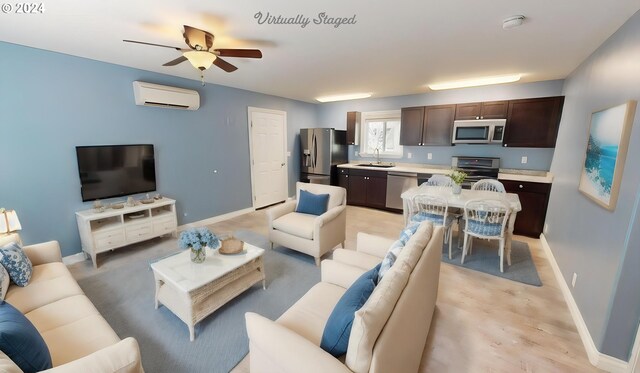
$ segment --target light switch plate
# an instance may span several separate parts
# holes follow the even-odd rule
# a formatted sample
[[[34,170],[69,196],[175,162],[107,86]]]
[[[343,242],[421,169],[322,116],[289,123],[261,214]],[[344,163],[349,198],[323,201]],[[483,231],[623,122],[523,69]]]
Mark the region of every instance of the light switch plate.
[[[407,158],[410,159],[412,158],[412,153],[410,152],[407,153]]]
[[[427,159],[430,160],[432,159],[432,153],[428,153],[427,155]]]
[[[526,164],[528,161],[528,157],[526,156],[522,156],[521,161],[522,164]]]

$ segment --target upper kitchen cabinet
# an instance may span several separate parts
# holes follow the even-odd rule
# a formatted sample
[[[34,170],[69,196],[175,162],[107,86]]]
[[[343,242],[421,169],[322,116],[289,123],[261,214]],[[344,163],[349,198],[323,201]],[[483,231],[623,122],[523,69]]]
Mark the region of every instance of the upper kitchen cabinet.
[[[347,112],[347,121],[346,132],[347,130],[346,137],[347,145],[356,145],[357,141],[357,137],[359,129],[361,118],[361,113],[353,111],[351,112]]]
[[[400,144],[409,146],[422,145],[443,145],[447,146],[451,145],[452,131],[456,105],[440,105],[434,106],[401,108],[401,125]]]
[[[503,144],[504,147],[527,147],[550,148],[555,147],[557,134],[562,112],[564,96],[514,100],[509,100],[506,126]]]
[[[452,135],[453,125],[456,109],[456,105],[441,105],[437,106],[428,106],[424,108],[424,123],[422,133],[422,141],[420,145],[441,146],[450,146],[452,143]]]
[[[401,121],[400,144],[411,146],[422,145],[422,136],[424,120],[425,107],[410,107],[401,109]]]
[[[455,120],[464,120],[487,119],[504,119],[507,117],[508,105],[508,101],[492,101],[490,102],[483,102],[460,104],[456,105]]]

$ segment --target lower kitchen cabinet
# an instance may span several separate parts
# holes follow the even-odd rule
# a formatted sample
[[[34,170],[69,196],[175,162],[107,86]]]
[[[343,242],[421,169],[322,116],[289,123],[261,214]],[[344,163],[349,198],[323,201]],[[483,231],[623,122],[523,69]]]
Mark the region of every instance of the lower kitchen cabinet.
[[[358,170],[353,169],[349,170],[347,175],[344,169],[341,169],[339,175],[339,186],[347,188],[347,204],[352,205],[379,208],[385,208],[386,200],[387,172]]]
[[[503,184],[507,192],[518,194],[522,207],[522,211],[518,212],[515,223],[514,232],[516,234],[538,238],[543,231],[551,187],[551,184],[505,180],[500,180]]]

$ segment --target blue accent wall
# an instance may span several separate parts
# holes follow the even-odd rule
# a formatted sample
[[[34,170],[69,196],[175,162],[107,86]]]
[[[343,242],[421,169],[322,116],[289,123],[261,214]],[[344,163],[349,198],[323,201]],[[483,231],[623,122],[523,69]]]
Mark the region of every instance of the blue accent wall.
[[[464,103],[469,102],[503,100],[524,98],[557,96],[562,95],[563,80],[553,80],[531,83],[498,85],[441,91],[433,91],[422,94],[356,100],[322,104],[318,109],[318,124],[325,127],[346,128],[346,112],[351,111],[365,112],[370,111],[398,110],[404,107]],[[403,158],[390,158],[384,160],[395,162],[421,163],[441,165],[451,165],[451,156],[474,156],[497,157],[501,159],[501,168],[510,168],[540,170],[549,170],[555,149],[525,148],[505,148],[494,145],[457,145],[455,146],[405,146]],[[349,160],[372,160],[355,155],[359,150],[359,146],[349,146]],[[528,164],[521,164],[521,156],[528,156]],[[432,160],[427,159],[428,153],[432,153]],[[412,158],[408,158],[408,153],[412,153]]]
[[[638,290],[640,283],[640,120],[640,106],[635,115],[617,203],[614,211],[605,210],[578,191],[588,137],[591,116],[593,112],[622,104],[630,100],[640,101],[640,11],[636,13],[567,78],[563,91],[565,95],[564,109],[551,170],[555,174],[547,215],[548,230],[546,237],[566,283],[569,284],[574,273],[578,275],[575,287],[569,287],[596,346],[600,352],[627,361],[640,320],[640,299]]]
[[[186,79],[0,42],[0,99],[0,206],[17,210],[23,229],[20,234],[26,244],[58,239],[65,256],[80,252],[80,242],[75,217],[75,211],[90,208],[92,203],[82,203],[75,151],[77,145],[150,143],[155,145],[158,192],[176,200],[179,224],[184,224],[252,206],[251,195],[247,110],[249,106],[286,111],[288,123],[287,146],[292,155],[289,159],[289,193],[293,196],[299,173],[299,128],[317,127],[316,105],[308,103],[211,84],[202,87],[199,81]],[[197,112],[138,106],[134,103],[132,83],[135,79],[197,90],[201,96],[201,107]],[[207,74],[225,74],[214,69]]]

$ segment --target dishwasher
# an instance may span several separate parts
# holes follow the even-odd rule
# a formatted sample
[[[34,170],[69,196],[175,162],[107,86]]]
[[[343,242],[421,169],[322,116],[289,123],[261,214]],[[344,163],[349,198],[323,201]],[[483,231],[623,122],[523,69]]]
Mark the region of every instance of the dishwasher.
[[[401,197],[401,194],[410,189],[418,186],[418,173],[397,172],[393,172],[388,172],[387,180],[386,203],[387,208],[402,210],[403,208],[403,201]]]

